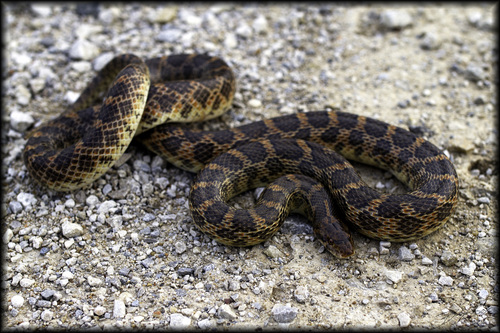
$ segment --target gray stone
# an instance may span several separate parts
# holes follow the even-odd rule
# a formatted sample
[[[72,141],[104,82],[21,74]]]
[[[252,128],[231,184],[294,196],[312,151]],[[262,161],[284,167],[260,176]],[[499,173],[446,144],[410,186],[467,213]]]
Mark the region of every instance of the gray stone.
[[[303,286],[298,286],[295,291],[294,294],[294,296],[297,302],[300,303],[305,303],[305,300],[309,297],[309,293],[307,287]]]
[[[54,290],[50,289],[45,289],[45,290],[41,292],[42,299],[43,298],[47,300],[49,300],[54,296],[55,292]]]
[[[415,255],[411,252],[410,248],[409,250],[406,246],[402,246],[399,248],[398,255],[398,259],[404,261],[412,261],[415,257]]]
[[[11,212],[15,214],[19,213],[23,210],[23,206],[20,202],[16,201],[13,201],[9,202],[9,208]]]
[[[444,250],[441,255],[440,260],[444,265],[448,267],[452,266],[457,263],[458,259],[457,258],[453,253],[447,250]]]
[[[293,321],[296,317],[298,313],[298,309],[289,305],[288,304],[284,306],[279,304],[275,304],[271,310],[274,320],[279,323],[289,323]]]

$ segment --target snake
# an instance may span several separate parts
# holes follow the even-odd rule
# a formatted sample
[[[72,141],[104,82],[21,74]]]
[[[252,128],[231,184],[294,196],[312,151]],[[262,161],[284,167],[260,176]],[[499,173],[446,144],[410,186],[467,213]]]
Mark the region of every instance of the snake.
[[[235,74],[223,59],[205,54],[177,54],[144,60],[132,54],[122,54],[114,58],[97,73],[75,102],[57,117],[28,132],[23,158],[31,178],[45,187],[55,191],[70,192],[87,187],[109,170],[123,154],[134,139],[175,166],[196,174],[189,193],[189,205],[194,222],[200,230],[222,244],[243,247],[262,243],[276,233],[290,213],[301,213],[311,223],[315,236],[328,251],[338,258],[347,258],[355,253],[351,229],[370,238],[398,242],[406,242],[426,236],[441,227],[452,215],[457,203],[459,181],[455,168],[447,155],[433,144],[409,131],[376,119],[338,110],[300,112],[267,119],[224,130],[208,131],[182,124],[216,118],[231,108],[236,89]],[[381,193],[366,184],[348,160],[359,162],[387,170],[409,188],[404,194]],[[250,189],[266,186],[254,207],[242,209],[230,204],[230,199]]]

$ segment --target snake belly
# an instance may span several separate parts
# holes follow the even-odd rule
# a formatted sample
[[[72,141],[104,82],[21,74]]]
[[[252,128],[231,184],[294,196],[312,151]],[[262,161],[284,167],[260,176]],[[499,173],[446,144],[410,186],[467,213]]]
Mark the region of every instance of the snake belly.
[[[59,116],[30,132],[23,156],[30,175],[44,186],[57,191],[72,191],[89,185],[107,171],[125,151],[135,136],[147,147],[178,167],[193,172],[201,171],[192,187],[190,203],[194,221],[200,229],[224,244],[244,246],[262,242],[276,232],[289,211],[300,210],[309,217],[317,236],[329,251],[342,258],[352,254],[352,242],[345,223],[369,237],[394,241],[407,241],[427,235],[444,224],[454,210],[457,200],[458,178],[452,163],[437,147],[405,130],[374,119],[338,111],[319,111],[293,114],[261,121],[228,130],[211,132],[188,129],[177,124],[217,117],[231,106],[235,90],[234,74],[222,59],[202,55],[179,55],[143,60],[133,55],[127,54],[116,57],[98,73],[74,104]],[[366,185],[348,163],[334,151],[349,159],[389,170],[412,190],[400,195],[381,194]],[[227,200],[238,193],[272,181],[255,210],[235,212],[227,207]]]

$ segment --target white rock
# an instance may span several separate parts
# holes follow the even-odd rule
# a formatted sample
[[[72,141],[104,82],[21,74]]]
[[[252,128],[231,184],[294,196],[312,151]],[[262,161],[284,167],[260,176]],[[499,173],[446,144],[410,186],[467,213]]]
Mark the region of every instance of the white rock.
[[[106,52],[99,55],[99,56],[95,58],[92,64],[94,70],[99,71],[114,58],[114,54],[111,52]]]
[[[102,306],[97,306],[94,310],[94,314],[98,316],[103,316],[106,311],[106,309]]]
[[[18,308],[24,305],[24,299],[21,295],[17,294],[18,295],[14,295],[11,299],[11,305],[14,307]]]
[[[53,316],[53,312],[49,310],[45,310],[40,314],[40,318],[44,321],[48,321],[52,320]]]
[[[296,317],[298,313],[298,308],[292,307],[288,304],[284,306],[279,304],[275,304],[271,310],[274,320],[279,323],[289,323],[293,321]]]
[[[19,132],[23,132],[27,130],[28,128],[34,124],[34,119],[29,113],[23,112],[16,110],[15,110],[11,112],[10,117],[10,124],[13,129]]]
[[[20,192],[17,196],[17,201],[18,201],[26,208],[33,206],[37,203],[38,200],[36,199],[34,195],[30,193]]]
[[[19,284],[21,287],[25,287],[26,288],[32,286],[35,282],[35,280],[27,278],[24,278],[20,280]]]
[[[171,28],[173,29],[164,30],[159,33],[156,38],[160,41],[170,43],[178,42],[182,36],[183,32],[179,29]]]
[[[438,282],[440,285],[448,286],[452,286],[453,284],[453,279],[451,277],[442,275],[439,279]]]
[[[176,18],[177,14],[177,8],[173,7],[165,7],[158,10],[155,10],[151,12],[148,16],[148,20],[153,23],[158,23],[162,24],[170,22]]]
[[[232,33],[228,33],[225,38],[223,44],[224,42],[224,47],[230,49],[237,47],[238,43],[236,36]]]
[[[232,308],[232,307],[227,304],[224,304],[220,306],[217,312],[219,317],[225,319],[233,320],[233,319],[237,318],[237,315]]]
[[[239,23],[241,24],[237,27],[235,31],[237,35],[247,38],[250,37],[253,33],[252,29],[246,24],[244,23]]]
[[[71,280],[69,279],[73,279],[74,275],[74,274],[69,271],[65,270],[67,271],[65,271],[61,274],[61,278]]]
[[[92,276],[88,276],[87,278],[87,282],[88,282],[90,286],[98,286],[103,284],[103,281],[100,279]]]
[[[476,264],[472,262],[471,262],[468,267],[462,267],[460,270],[461,273],[468,276],[474,275],[473,274],[476,268]]]
[[[71,104],[72,104],[77,100],[80,95],[80,93],[72,91],[67,91],[63,97],[65,101]]]
[[[309,293],[307,287],[303,286],[298,286],[295,291],[294,294],[294,296],[297,302],[300,303],[305,303],[306,299],[309,297]]]
[[[50,5],[49,4],[39,3],[37,4],[31,4],[31,10],[38,16],[43,17],[47,17],[51,15],[52,13],[52,9]]]
[[[409,13],[405,10],[394,10],[390,9],[385,11],[381,13],[380,18],[380,22],[383,27],[391,29],[399,29],[404,28],[412,24],[412,18]]]
[[[425,265],[432,265],[433,263],[433,261],[427,257],[423,257],[422,260],[422,264]]]
[[[80,73],[83,73],[90,72],[91,68],[91,63],[88,61],[77,61],[71,63],[71,68]]]
[[[398,283],[402,278],[403,277],[403,273],[399,271],[387,270],[385,272],[386,277],[391,281],[394,283]]]
[[[65,206],[66,207],[71,208],[75,207],[76,203],[75,203],[74,199],[69,198],[71,199],[66,200],[64,204]]]
[[[93,195],[89,195],[86,199],[86,204],[89,206],[94,206],[98,204],[100,202],[97,196]]]
[[[407,313],[403,312],[399,314],[398,317],[400,327],[408,327],[410,324],[411,319],[409,315]]]
[[[203,319],[198,322],[198,327],[203,330],[206,330],[211,328],[215,326],[216,324],[214,320],[207,318],[205,319]]]
[[[123,300],[118,299],[114,301],[113,317],[116,318],[121,318],[125,317],[126,312],[126,308],[125,304]]]
[[[83,23],[84,24],[79,25],[74,31],[78,39],[85,39],[89,37],[89,36],[93,36],[101,32],[103,28],[102,25],[95,25]]]
[[[82,226],[76,223],[72,223],[68,221],[67,221],[63,223],[61,227],[63,235],[68,238],[79,236],[83,234],[83,230]]]
[[[175,313],[170,315],[170,328],[175,329],[183,329],[188,327],[191,323],[191,319],[183,315],[178,313]]]
[[[193,27],[199,27],[201,24],[203,20],[202,17],[200,17],[196,15],[190,11],[186,10],[182,10],[180,11],[179,12],[179,16],[181,20],[182,20],[189,25]]]
[[[248,101],[248,105],[253,108],[258,108],[262,106],[262,104],[260,100],[256,99],[251,99]]]
[[[8,244],[12,238],[13,236],[14,235],[12,230],[8,228],[7,228],[3,236],[3,242],[4,244]]]
[[[110,209],[116,207],[117,203],[115,201],[111,200],[107,200],[102,203],[97,210],[97,213],[108,213]]]
[[[71,47],[69,51],[69,55],[72,59],[83,60],[90,60],[94,58],[98,55],[100,51],[95,45],[88,41],[84,39],[78,39]]]
[[[45,87],[46,85],[46,80],[42,78],[38,77],[39,78],[33,78],[29,83],[29,85],[34,96],[38,95]]]
[[[252,26],[255,32],[258,33],[262,33],[267,31],[268,29],[268,24],[267,20],[264,15],[259,15],[253,22]]]
[[[174,244],[175,248],[177,254],[181,254],[185,252],[187,249],[187,247],[185,243],[181,241],[179,241]]]

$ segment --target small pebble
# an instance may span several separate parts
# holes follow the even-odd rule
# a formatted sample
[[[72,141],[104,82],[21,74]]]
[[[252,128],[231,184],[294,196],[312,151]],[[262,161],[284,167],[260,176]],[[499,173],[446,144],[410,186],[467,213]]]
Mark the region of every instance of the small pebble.
[[[12,306],[16,308],[22,307],[24,303],[24,299],[21,295],[17,294],[17,295],[12,296],[11,301]]]
[[[179,254],[180,254],[184,253],[187,249],[187,247],[185,243],[181,241],[179,241],[174,244],[176,253]]]
[[[481,289],[478,293],[479,298],[482,299],[486,299],[488,297],[489,293],[487,290],[483,289]]]
[[[380,18],[380,22],[381,26],[388,29],[395,30],[404,28],[412,24],[413,20],[409,13],[405,10],[389,9],[391,10],[386,10],[381,13]]]
[[[289,305],[285,305],[275,304],[272,309],[271,312],[275,321],[279,323],[289,323],[293,321],[296,317],[298,313],[298,309]]]
[[[390,270],[386,270],[385,272],[385,276],[391,281],[394,283],[398,283],[402,278],[403,277],[403,273],[399,271]]]
[[[453,279],[451,277],[447,276],[441,276],[438,281],[439,284],[445,286],[452,286],[453,284]]]
[[[27,278],[24,278],[20,280],[19,285],[22,287],[27,288],[31,286],[35,283],[35,280]]]
[[[441,255],[440,260],[444,265],[449,267],[454,265],[458,260],[456,256],[451,252],[447,250],[444,250]]]
[[[405,312],[403,312],[397,315],[398,318],[400,327],[408,327],[410,324],[411,319],[409,315]]]
[[[198,327],[203,330],[207,330],[213,328],[216,324],[214,320],[207,318],[205,319],[203,319],[198,322]]]
[[[11,112],[10,117],[10,124],[13,129],[19,132],[24,132],[33,125],[35,121],[33,117],[28,113],[15,110]]]
[[[298,286],[295,291],[294,294],[295,300],[299,303],[305,303],[306,299],[309,297],[309,293],[306,286]]]
[[[430,259],[426,257],[423,257],[422,260],[422,264],[425,265],[432,265],[433,263],[434,262]]]
[[[415,255],[411,252],[412,251],[405,246],[401,246],[398,251],[398,259],[404,261],[412,261],[415,257]]]
[[[88,284],[91,286],[99,286],[103,284],[103,281],[100,279],[92,276],[88,276],[87,279]]]
[[[55,295],[55,291],[51,289],[44,289],[46,290],[42,291],[41,295],[43,299],[49,300]]]
[[[284,257],[284,255],[277,247],[273,245],[269,245],[263,252],[265,254],[269,257],[272,258]]]
[[[91,60],[95,58],[100,52],[100,51],[94,44],[84,39],[81,38],[76,40],[76,41],[71,47],[69,51],[69,55],[72,59],[79,60]]]
[[[237,318],[237,314],[234,311],[231,306],[227,304],[224,304],[220,306],[217,312],[217,313],[220,318],[226,319],[233,320]]]
[[[45,310],[41,313],[40,318],[44,321],[48,321],[52,320],[53,316],[53,312],[49,310]]]
[[[63,236],[67,237],[67,238],[79,236],[83,234],[83,230],[82,226],[76,223],[72,223],[67,221],[63,223],[61,227]]]
[[[188,327],[191,323],[191,319],[183,315],[178,313],[175,313],[170,315],[170,328],[173,329],[184,329]]]
[[[115,318],[121,318],[125,317],[126,312],[126,308],[125,304],[123,300],[118,299],[114,301],[113,316]]]

